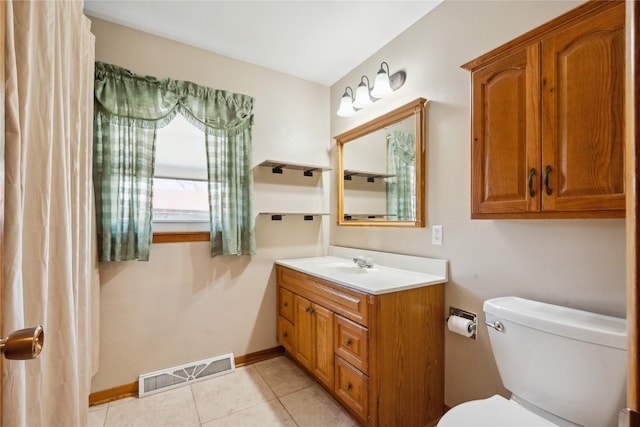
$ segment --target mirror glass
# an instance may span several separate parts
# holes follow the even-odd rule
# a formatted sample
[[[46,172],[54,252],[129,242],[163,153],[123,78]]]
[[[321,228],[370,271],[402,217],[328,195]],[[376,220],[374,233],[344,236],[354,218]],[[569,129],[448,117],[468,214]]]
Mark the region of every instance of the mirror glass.
[[[336,137],[338,166],[338,225],[397,226],[424,227],[424,107],[426,100],[419,98],[408,104]]]

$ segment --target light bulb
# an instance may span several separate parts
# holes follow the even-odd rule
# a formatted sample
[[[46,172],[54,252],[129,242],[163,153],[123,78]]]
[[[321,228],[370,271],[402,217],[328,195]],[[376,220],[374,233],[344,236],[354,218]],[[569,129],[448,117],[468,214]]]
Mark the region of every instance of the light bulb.
[[[341,117],[349,117],[355,115],[356,111],[354,109],[351,96],[346,89],[341,99],[339,110],[337,111],[337,115]],[[351,88],[346,88],[349,89]]]
[[[354,107],[359,109],[367,107],[373,103],[369,94],[369,90],[366,84],[362,80],[358,87],[356,91],[355,99],[353,103]]]
[[[372,96],[379,99],[389,95],[394,92],[390,86],[389,76],[385,70],[382,67],[377,74],[375,79],[374,86],[371,92]]]

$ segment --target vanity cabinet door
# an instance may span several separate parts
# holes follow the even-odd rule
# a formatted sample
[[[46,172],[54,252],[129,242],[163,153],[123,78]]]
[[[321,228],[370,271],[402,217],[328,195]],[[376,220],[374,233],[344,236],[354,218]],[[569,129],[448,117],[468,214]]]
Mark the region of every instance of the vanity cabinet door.
[[[313,318],[311,314],[312,307],[312,303],[308,300],[295,294],[294,300],[295,308],[295,338],[296,344],[295,357],[299,362],[310,370],[313,368],[314,350]]]
[[[279,302],[279,314],[291,322],[294,322],[294,298],[292,293],[285,288],[279,287],[279,292],[278,296]]]
[[[314,305],[312,314],[315,331],[315,357],[313,371],[319,379],[329,387],[333,389],[334,379],[334,349],[333,345],[334,339],[334,325],[333,327],[334,313],[318,305]]]
[[[333,388],[334,379],[333,330],[333,312],[300,296],[294,295],[295,313],[295,341],[296,345],[295,354],[296,359],[313,373],[321,381],[329,387]]]
[[[338,356],[335,359],[336,373],[335,392],[344,403],[363,419],[367,419],[368,391],[368,377]]]
[[[290,354],[295,354],[295,326],[289,321],[282,316],[278,316],[278,341]]]
[[[364,373],[368,373],[369,351],[368,329],[336,314],[335,319],[335,354],[341,357],[345,360]]]

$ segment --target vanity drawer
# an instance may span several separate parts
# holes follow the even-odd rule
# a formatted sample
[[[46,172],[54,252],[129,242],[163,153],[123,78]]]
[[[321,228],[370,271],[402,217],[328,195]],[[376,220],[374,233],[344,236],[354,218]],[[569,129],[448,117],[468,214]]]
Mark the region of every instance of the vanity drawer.
[[[368,329],[353,322],[339,315],[335,315],[335,331],[334,335],[335,339],[335,354],[336,354],[364,373],[368,373],[368,350],[369,346],[368,337]]]
[[[279,314],[288,320],[293,323],[294,321],[294,298],[292,293],[286,289],[279,287]]]
[[[345,405],[351,409],[363,420],[367,420],[368,384],[368,377],[337,355],[335,358],[335,384],[334,388],[335,392]]]
[[[289,268],[277,265],[277,278],[278,284],[294,293],[309,299],[328,309],[364,326],[368,326],[369,321],[368,316],[368,294],[351,289]]]
[[[292,323],[282,316],[278,316],[278,341],[290,354],[295,354],[295,327],[293,323]]]

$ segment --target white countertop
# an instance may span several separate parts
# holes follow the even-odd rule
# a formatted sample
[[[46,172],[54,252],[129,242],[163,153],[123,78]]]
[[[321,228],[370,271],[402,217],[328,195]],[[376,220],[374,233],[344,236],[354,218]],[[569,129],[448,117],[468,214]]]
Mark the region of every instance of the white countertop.
[[[444,263],[444,270],[438,267],[436,275],[421,271],[416,271],[374,264],[374,268],[361,268],[356,266],[352,258],[347,258],[332,256],[313,257],[275,260],[276,264],[284,266],[340,285],[371,294],[383,294],[420,287],[446,283],[448,280],[446,272],[447,261],[423,258],[425,265]],[[363,251],[370,255],[371,251]],[[404,256],[393,254],[397,257]]]

